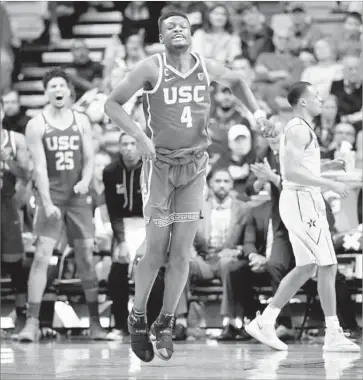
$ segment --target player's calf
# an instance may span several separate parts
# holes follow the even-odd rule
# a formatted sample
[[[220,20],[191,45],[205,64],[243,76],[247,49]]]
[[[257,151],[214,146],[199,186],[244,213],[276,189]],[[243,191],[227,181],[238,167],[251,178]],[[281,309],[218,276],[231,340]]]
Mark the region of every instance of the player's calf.
[[[172,357],[174,349],[173,348],[173,342],[172,338],[173,334],[174,316],[170,315],[161,314],[153,324],[151,327],[151,338],[154,342],[155,352],[162,360],[168,360]]]
[[[154,352],[152,344],[149,337],[149,331],[145,314],[139,312],[133,309],[132,310],[128,318],[128,329],[130,334],[131,342],[131,346],[132,350],[137,357],[141,360],[145,362],[149,362],[153,360],[154,356]]]

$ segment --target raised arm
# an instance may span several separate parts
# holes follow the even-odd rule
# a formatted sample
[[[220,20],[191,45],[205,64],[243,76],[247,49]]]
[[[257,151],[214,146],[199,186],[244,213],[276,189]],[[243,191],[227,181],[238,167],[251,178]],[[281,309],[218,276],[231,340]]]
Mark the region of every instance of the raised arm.
[[[33,171],[38,191],[44,206],[52,205],[52,201],[50,196],[48,175],[46,158],[42,141],[44,130],[44,124],[41,122],[39,117],[35,117],[29,121],[26,130],[26,140],[27,144],[31,157],[33,161],[34,169]]]
[[[80,114],[76,113],[76,117],[77,123],[81,126],[83,131],[82,136],[83,160],[82,178],[80,182],[75,185],[74,190],[76,193],[85,194],[88,192],[91,181],[93,176],[94,166],[94,153],[91,127],[89,119],[85,114]]]
[[[276,135],[272,124],[267,120],[265,112],[261,110],[253,93],[245,81],[239,75],[222,64],[213,60],[209,59],[205,60],[206,64],[206,68],[210,78],[210,80],[224,85],[229,88],[233,93],[248,109],[254,116],[260,129],[265,135],[272,136]]]

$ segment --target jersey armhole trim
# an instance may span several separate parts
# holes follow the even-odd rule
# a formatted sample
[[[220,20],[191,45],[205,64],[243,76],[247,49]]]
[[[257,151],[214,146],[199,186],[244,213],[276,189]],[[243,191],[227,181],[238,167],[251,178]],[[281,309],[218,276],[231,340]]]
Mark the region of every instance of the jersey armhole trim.
[[[159,63],[159,73],[157,82],[154,88],[150,90],[143,90],[144,93],[148,94],[152,94],[156,92],[159,88],[161,83],[163,71],[163,67],[161,55],[159,54],[155,55],[157,56]]]
[[[211,82],[210,79],[206,66],[204,58],[202,55],[198,54],[199,58],[202,68],[203,71],[206,76],[208,85],[209,87]]]
[[[79,130],[82,135],[84,134],[84,129],[82,125],[83,124],[80,124],[78,119],[77,118],[77,114],[81,114],[79,112],[72,109],[73,117],[74,121],[73,119],[74,126],[75,125],[77,126]],[[88,117],[87,115],[84,116]]]

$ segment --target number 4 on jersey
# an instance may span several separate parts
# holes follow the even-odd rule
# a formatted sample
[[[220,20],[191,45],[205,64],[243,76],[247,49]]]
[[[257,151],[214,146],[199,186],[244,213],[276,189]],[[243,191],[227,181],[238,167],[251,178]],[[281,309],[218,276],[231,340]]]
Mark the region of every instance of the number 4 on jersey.
[[[189,106],[185,106],[182,113],[181,118],[181,123],[186,123],[186,126],[187,128],[191,128],[192,126],[192,120],[191,107]]]

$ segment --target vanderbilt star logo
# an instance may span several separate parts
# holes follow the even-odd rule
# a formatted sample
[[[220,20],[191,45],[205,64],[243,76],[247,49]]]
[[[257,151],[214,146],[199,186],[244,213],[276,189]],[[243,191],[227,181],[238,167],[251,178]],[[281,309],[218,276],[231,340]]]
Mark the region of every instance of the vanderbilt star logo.
[[[309,227],[309,228],[314,227],[316,227],[316,221],[311,219],[307,222],[307,223]]]

